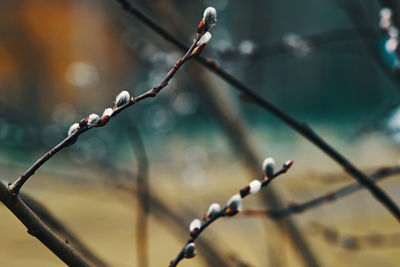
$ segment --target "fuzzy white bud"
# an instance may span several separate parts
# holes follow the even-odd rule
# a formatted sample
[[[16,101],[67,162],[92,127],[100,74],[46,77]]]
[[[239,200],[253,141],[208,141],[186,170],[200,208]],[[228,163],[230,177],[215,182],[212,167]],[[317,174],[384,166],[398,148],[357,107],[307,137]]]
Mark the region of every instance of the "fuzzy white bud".
[[[205,24],[205,30],[207,30],[211,28],[216,24],[217,20],[217,14],[216,9],[212,7],[207,7],[204,12],[203,17]]]
[[[207,44],[210,40],[212,37],[211,33],[209,32],[207,32],[203,34],[197,43],[197,46],[204,44]]]
[[[198,219],[194,219],[190,224],[189,228],[190,232],[192,232],[197,229],[200,229],[201,225],[201,221]]]
[[[275,161],[273,158],[269,157],[263,161],[262,167],[264,172],[264,174],[268,177],[272,177],[273,173],[274,173]]]
[[[386,8],[382,8],[380,11],[380,17],[383,19],[391,19],[392,15],[392,10],[389,8],[385,7]]]
[[[71,125],[68,131],[68,136],[72,135],[74,133],[78,130],[80,126],[79,127],[79,123],[75,123]]]
[[[218,212],[222,209],[221,208],[220,204],[216,203],[212,203],[209,207],[208,212],[207,210],[207,215],[210,217],[211,216],[217,212]]]
[[[242,210],[242,199],[240,195],[239,194],[235,194],[228,200],[227,205],[231,210],[235,210],[240,211]]]
[[[92,127],[97,125],[100,120],[100,117],[96,114],[92,113],[94,114],[89,115],[87,125],[89,126],[87,127]]]
[[[112,108],[108,108],[106,109],[105,109],[102,116],[111,116],[113,113],[113,109]]]
[[[254,194],[258,192],[261,188],[262,184],[259,180],[254,180],[249,183],[250,190],[249,191],[250,194]]]
[[[393,52],[397,49],[398,45],[398,41],[397,38],[391,38],[385,43],[385,47],[388,52]]]
[[[393,26],[391,26],[390,28],[389,26],[388,33],[391,38],[397,38],[399,37],[399,33],[397,28]]]
[[[188,244],[185,247],[183,253],[184,251],[184,257],[187,258],[191,258],[195,256],[196,255],[196,251],[195,244],[192,242]]]
[[[117,96],[115,100],[115,104],[118,108],[119,107],[129,102],[130,100],[130,95],[128,91],[121,91]]]

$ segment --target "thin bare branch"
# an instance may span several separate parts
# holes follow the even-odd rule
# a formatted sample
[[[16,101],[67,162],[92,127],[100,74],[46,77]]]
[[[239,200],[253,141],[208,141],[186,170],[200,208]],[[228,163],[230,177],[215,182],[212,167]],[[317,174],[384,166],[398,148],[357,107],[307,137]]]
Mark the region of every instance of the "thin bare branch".
[[[149,168],[149,163],[147,157],[146,152],[142,138],[137,128],[132,125],[129,125],[129,133],[132,145],[133,150],[137,163],[138,169],[136,177],[137,195],[138,203],[136,219],[136,245],[138,257],[137,258],[137,264],[144,267],[148,266],[148,248],[149,244],[148,235],[148,220],[150,205],[150,199],[149,195],[150,193],[149,174],[148,176]]]
[[[28,233],[35,237],[48,248],[65,263],[69,266],[90,266],[90,264],[84,259],[69,245],[67,241],[62,240],[53,233],[44,223],[19,197],[12,194],[7,186],[2,182],[0,182],[0,199],[3,203],[28,229]]]
[[[45,154],[39,159],[16,180],[9,187],[12,194],[16,196],[25,182],[45,163],[58,152],[64,148],[73,144],[74,144],[79,136],[87,131],[96,127],[104,127],[109,121],[111,119],[130,106],[147,98],[154,97],[165,87],[167,86],[169,81],[173,78],[175,74],[185,62],[191,59],[199,54],[207,43],[209,38],[205,41],[201,38],[210,34],[202,28],[201,30],[199,25],[198,31],[191,46],[187,50],[184,56],[178,60],[161,82],[146,92],[136,97],[130,97],[128,92],[124,91],[118,96],[123,96],[119,99],[117,98],[114,106],[112,110],[106,109],[103,115],[100,117],[95,114],[93,114],[83,119],[78,123],[71,126],[68,137],[66,138]]]
[[[211,204],[209,209],[207,213],[204,217],[202,222],[197,219],[193,220],[190,226],[190,236],[188,240],[176,257],[170,262],[169,267],[173,267],[177,266],[180,261],[185,258],[191,258],[195,256],[195,247],[194,242],[203,231],[210,225],[219,218],[229,216],[229,217],[234,216],[241,211],[241,203],[244,198],[250,194],[257,193],[261,188],[266,187],[270,184],[272,180],[284,173],[292,166],[293,162],[290,160],[285,163],[280,170],[275,173],[268,175],[268,173],[264,173],[263,181],[254,180],[247,185],[240,189],[239,194],[234,195],[228,202],[224,208],[220,209],[218,204],[215,203]],[[272,171],[273,173],[273,166]]]
[[[324,204],[329,203],[342,198],[364,188],[364,187],[357,183],[352,184],[344,187],[336,191],[323,195],[300,204],[291,204],[284,208],[279,209],[257,210],[245,210],[241,212],[241,215],[246,216],[266,216],[273,219],[281,219],[288,216],[301,213],[309,210],[315,208],[322,206]],[[371,176],[375,183],[387,177],[400,174],[400,167],[396,166],[397,167],[388,167],[382,168],[373,173]]]

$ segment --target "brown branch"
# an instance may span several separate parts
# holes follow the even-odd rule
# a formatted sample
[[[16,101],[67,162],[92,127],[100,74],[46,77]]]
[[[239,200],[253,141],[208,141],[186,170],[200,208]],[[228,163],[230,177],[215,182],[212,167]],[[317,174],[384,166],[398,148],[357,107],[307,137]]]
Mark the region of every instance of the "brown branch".
[[[298,121],[285,112],[274,105],[240,81],[221,68],[215,61],[201,57],[195,57],[199,62],[238,90],[254,103],[262,107],[284,122],[316,146],[340,165],[342,166],[344,170],[365,187],[366,187],[375,198],[378,201],[387,208],[398,221],[400,221],[400,209],[390,197],[379,187],[374,182],[374,181],[360,170],[352,163],[313,131],[306,123],[302,123]],[[127,12],[138,18],[148,26],[167,40],[175,45],[182,50],[186,50],[186,46],[180,41],[174,37],[160,25],[141,11],[132,5],[126,0],[117,0]]]
[[[234,216],[240,212],[241,208],[241,202],[244,198],[250,194],[255,193],[261,188],[268,186],[272,180],[284,173],[286,173],[293,163],[293,161],[287,161],[278,172],[275,173],[268,177],[264,175],[264,180],[261,182],[261,186],[254,192],[252,192],[253,188],[252,189],[251,183],[245,186],[240,190],[238,195],[234,195],[224,208],[217,210],[209,210],[203,219],[200,225],[196,226],[191,230],[189,239],[175,258],[170,262],[169,267],[173,267],[177,266],[180,261],[185,258],[190,258],[195,256],[194,242],[203,231],[210,225],[219,218],[229,216],[229,217]],[[188,253],[188,248],[192,245],[192,249]]]
[[[273,219],[281,219],[288,216],[301,213],[314,208],[321,206],[326,203],[329,203],[342,198],[364,188],[359,183],[354,183],[338,190],[318,197],[305,202],[301,204],[292,204],[284,208],[279,209],[257,210],[245,210],[241,212],[241,215],[248,216],[266,216]],[[400,174],[400,167],[390,167],[382,168],[378,170],[371,175],[371,178],[376,182],[380,181],[380,180],[390,176]]]
[[[59,234],[67,240],[70,245],[76,249],[79,253],[96,266],[103,267],[107,267],[108,265],[85,245],[72,231],[59,220],[44,206],[41,203],[25,193],[20,193],[19,196],[24,203],[47,225],[54,231]]]
[[[100,118],[98,118],[92,125],[90,121],[90,116],[81,120],[76,128],[70,135],[45,154],[39,159],[15,181],[9,185],[10,191],[16,196],[25,182],[46,162],[59,151],[68,146],[74,144],[79,136],[87,131],[96,127],[102,127],[106,125],[110,119],[114,117],[127,108],[134,104],[147,98],[154,97],[165,87],[167,86],[169,81],[173,78],[175,74],[185,62],[197,55],[201,52],[206,43],[198,44],[200,38],[206,34],[205,29],[200,29],[200,25],[197,33],[191,46],[187,50],[185,55],[176,62],[162,81],[151,89],[139,96],[130,98],[127,102],[120,105],[119,106],[116,100],[116,105],[114,106],[111,114],[105,114]]]
[[[28,233],[35,237],[48,248],[65,263],[69,266],[90,266],[90,264],[83,259],[66,241],[62,240],[55,235],[43,222],[19,197],[12,194],[7,186],[2,182],[0,182],[0,199],[3,203],[28,229]],[[23,251],[19,251],[20,254]]]

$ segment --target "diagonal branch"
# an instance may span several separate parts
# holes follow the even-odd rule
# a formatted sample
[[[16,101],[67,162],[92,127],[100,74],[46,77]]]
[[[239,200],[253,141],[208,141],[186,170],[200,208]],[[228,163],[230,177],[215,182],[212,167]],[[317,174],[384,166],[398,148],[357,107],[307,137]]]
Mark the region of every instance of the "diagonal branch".
[[[130,97],[129,93],[125,91],[122,92],[118,95],[113,109],[107,108],[101,118],[97,115],[93,114],[83,119],[78,123],[71,126],[68,137],[66,138],[45,154],[40,158],[14,182],[9,185],[10,190],[15,197],[19,192],[24,183],[45,163],[58,152],[64,148],[75,143],[75,142],[80,135],[95,127],[104,127],[109,121],[111,119],[130,106],[147,98],[156,97],[161,90],[168,85],[169,82],[184,63],[196,56],[200,53],[211,37],[202,24],[200,24],[197,30],[197,33],[191,46],[187,50],[184,56],[178,60],[161,82],[146,92],[136,97]],[[202,38],[203,37],[209,37],[207,38]]]
[[[240,189],[239,194],[234,195],[228,202],[224,208],[220,209],[219,204],[214,203],[210,205],[209,211],[207,213],[204,217],[203,222],[201,222],[197,219],[193,220],[190,226],[190,236],[188,240],[176,257],[170,262],[169,267],[173,267],[177,266],[180,261],[185,258],[190,258],[194,257],[196,252],[194,242],[203,231],[214,222],[218,219],[223,217],[230,216],[228,217],[234,216],[241,211],[242,201],[248,195],[257,193],[261,188],[266,187],[276,178],[282,174],[286,173],[288,169],[293,165],[293,161],[289,160],[284,164],[280,170],[275,173],[270,174],[265,172],[264,180],[261,182],[257,180],[254,180],[247,185]],[[273,172],[273,168],[272,166],[271,172]]]
[[[2,182],[0,182],[0,201],[28,228],[28,233],[35,237],[54,253],[58,257],[69,266],[90,266],[90,264],[83,259],[68,243],[62,240],[53,233],[31,209],[18,197],[12,194],[7,186]]]
[[[324,204],[329,203],[342,198],[364,188],[359,183],[354,183],[338,190],[315,198],[305,202],[301,204],[292,204],[284,208],[277,209],[259,210],[245,210],[240,214],[247,216],[266,216],[273,219],[281,219],[285,217],[304,212],[314,208],[320,207]],[[379,181],[387,177],[400,174],[400,167],[388,167],[382,168],[374,172],[371,177],[375,182]]]
[[[381,188],[376,185],[372,179],[365,174],[346,158],[314,132],[306,123],[301,123],[279,108],[274,105],[240,81],[225,71],[213,60],[202,57],[195,57],[199,62],[238,90],[254,103],[265,109],[281,120],[300,134],[316,146],[336,162],[343,167],[343,169],[362,185],[367,188],[374,197],[391,212],[394,217],[400,222],[400,209],[395,203]],[[182,50],[187,50],[186,46],[172,35],[160,25],[141,11],[132,5],[126,0],[117,0],[127,12],[138,18],[148,26],[167,40],[175,45]]]

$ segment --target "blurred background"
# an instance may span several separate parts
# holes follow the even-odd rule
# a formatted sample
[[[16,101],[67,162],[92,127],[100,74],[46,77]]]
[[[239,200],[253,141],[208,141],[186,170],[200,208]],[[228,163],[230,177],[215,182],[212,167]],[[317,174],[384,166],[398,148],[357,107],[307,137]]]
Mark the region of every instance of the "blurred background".
[[[22,190],[41,203],[92,251],[109,266],[167,266],[180,250],[188,236],[188,226],[192,219],[202,217],[212,202],[224,203],[247,182],[262,175],[261,163],[266,156],[274,157],[279,166],[289,159],[296,161],[292,170],[273,182],[267,194],[246,198],[243,209],[266,209],[278,198],[281,204],[300,203],[355,182],[340,167],[319,150],[280,121],[257,106],[242,100],[238,91],[194,61],[189,61],[177,74],[166,88],[156,98],[143,101],[123,112],[106,126],[83,134],[74,145],[60,152],[40,169]],[[323,137],[368,174],[384,166],[397,166],[399,158],[400,129],[400,78],[397,54],[397,34],[382,30],[382,8],[386,1],[366,0],[361,1],[275,0],[240,1],[218,0],[187,1],[177,0],[130,1],[179,39],[190,45],[205,7],[212,6],[218,10],[218,24],[211,30],[213,37],[202,54],[217,61],[223,68],[300,121],[306,121]],[[0,2],[0,163],[2,180],[13,181],[39,157],[67,136],[69,126],[92,113],[102,114],[104,108],[111,107],[116,95],[123,89],[136,96],[158,84],[183,53],[155,33],[138,19],[125,12],[116,1],[4,0]],[[364,190],[345,198],[292,217],[290,223],[259,216],[255,218],[242,215],[217,221],[200,236],[196,258],[182,261],[180,266],[218,266],[216,258],[222,259],[227,266],[303,266],[304,262],[287,229],[295,227],[321,266],[395,266],[399,261],[400,231],[394,218]],[[0,210],[0,262],[2,266],[63,266],[62,262],[35,239],[26,233],[26,228],[3,206]],[[400,204],[400,182],[395,177],[379,184]],[[400,3],[391,3],[394,27],[400,18]]]

